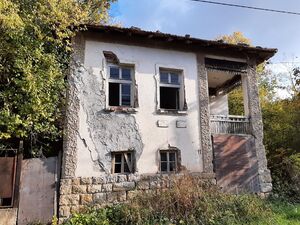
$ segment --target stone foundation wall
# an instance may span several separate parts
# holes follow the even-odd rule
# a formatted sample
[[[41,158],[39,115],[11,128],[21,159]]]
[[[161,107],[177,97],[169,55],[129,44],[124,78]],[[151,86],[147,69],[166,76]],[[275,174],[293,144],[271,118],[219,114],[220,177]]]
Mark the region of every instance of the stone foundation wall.
[[[125,202],[134,197],[137,193],[144,192],[154,192],[171,187],[174,180],[184,176],[184,174],[164,175],[159,174],[151,175],[139,175],[132,174],[128,175],[113,175],[98,177],[91,177],[73,178],[61,179],[59,207],[59,217],[60,221],[67,219],[73,212],[77,212],[89,206],[100,207],[111,204]],[[204,181],[215,182],[214,174],[197,173],[192,175]]]

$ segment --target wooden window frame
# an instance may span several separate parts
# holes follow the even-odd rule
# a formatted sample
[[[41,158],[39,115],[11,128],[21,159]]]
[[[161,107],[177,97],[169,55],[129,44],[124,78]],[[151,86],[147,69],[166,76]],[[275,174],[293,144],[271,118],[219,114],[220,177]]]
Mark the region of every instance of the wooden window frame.
[[[134,94],[135,94],[134,90],[134,86],[133,84],[135,83],[134,76],[134,70],[133,66],[123,65],[109,64],[107,67],[107,73],[108,77],[107,88],[107,106],[110,107],[115,107],[130,108],[134,108]],[[119,105],[117,106],[113,106],[109,105],[109,84],[112,83],[119,84]],[[130,85],[130,104],[128,105],[122,105],[122,84],[126,84]],[[119,78],[111,78],[110,75],[110,68],[118,68],[119,70]],[[122,69],[129,69],[130,71],[130,78],[132,79],[128,80],[122,79]]]
[[[174,111],[182,110],[183,108],[183,101],[184,101],[182,92],[183,88],[182,89],[183,79],[182,72],[175,70],[160,69],[159,72],[159,89],[162,87],[171,88],[178,88],[179,90],[179,95],[178,104],[177,108],[173,109],[169,109],[163,108],[161,106],[161,101],[159,101],[159,109],[166,110]],[[178,77],[179,84],[172,84],[171,81],[171,74],[176,74]],[[164,73],[168,74],[168,83],[165,83],[161,82],[161,74]],[[159,90],[159,93],[158,99],[161,99],[161,94]]]
[[[177,173],[179,171],[178,160],[178,155],[179,155],[177,150],[159,150],[160,167],[160,172],[163,173],[168,173],[166,174],[173,173]],[[167,155],[167,161],[162,161],[161,158],[161,153],[166,153]],[[162,171],[162,162],[166,162],[167,164],[167,171]],[[175,169],[174,171],[170,171],[170,164],[172,163],[175,162]],[[175,161],[170,161],[170,153],[174,153],[175,155]]]
[[[116,151],[111,153],[112,162],[111,169],[112,174],[129,174],[134,173],[135,169],[134,163],[134,159],[135,155],[134,156],[134,151]],[[117,164],[121,164],[121,172],[117,173],[115,171],[115,167],[116,163],[115,161],[116,155],[121,155],[121,163],[119,163]],[[125,163],[127,164],[129,171],[130,172],[125,172]],[[129,161],[128,155],[126,154],[130,153],[130,155],[131,159]],[[131,161],[131,165],[130,163]]]

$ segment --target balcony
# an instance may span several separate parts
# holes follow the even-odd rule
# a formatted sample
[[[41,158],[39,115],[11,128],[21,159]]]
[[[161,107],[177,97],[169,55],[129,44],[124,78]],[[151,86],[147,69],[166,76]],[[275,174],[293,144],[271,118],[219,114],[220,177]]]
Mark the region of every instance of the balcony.
[[[250,129],[250,122],[249,118],[242,116],[233,116],[215,115],[211,115],[210,118],[211,123],[210,124],[211,133],[214,134],[251,134]]]

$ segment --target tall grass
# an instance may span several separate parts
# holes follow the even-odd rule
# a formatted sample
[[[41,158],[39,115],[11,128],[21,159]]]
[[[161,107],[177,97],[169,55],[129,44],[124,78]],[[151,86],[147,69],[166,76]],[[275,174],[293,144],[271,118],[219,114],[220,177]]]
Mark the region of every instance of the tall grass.
[[[223,193],[214,186],[202,182],[197,179],[190,176],[186,176],[173,181],[171,189],[140,193],[128,203],[107,207],[96,210],[92,210],[86,213],[74,215],[65,225],[97,225],[169,225],[173,224],[188,225],[211,225],[258,224],[275,224],[272,211],[269,206],[265,201],[253,195],[243,194],[245,195],[235,195]]]

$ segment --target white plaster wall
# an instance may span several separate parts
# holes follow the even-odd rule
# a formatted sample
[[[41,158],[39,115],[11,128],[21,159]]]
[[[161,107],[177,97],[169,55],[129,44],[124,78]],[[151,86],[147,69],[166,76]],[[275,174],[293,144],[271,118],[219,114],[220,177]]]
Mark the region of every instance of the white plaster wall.
[[[104,61],[103,51],[111,51],[117,55],[121,62],[131,63],[135,65],[135,77],[138,88],[138,92],[139,106],[136,114],[134,114],[144,146],[143,151],[137,163],[137,169],[140,174],[149,173],[157,173],[159,170],[158,149],[166,148],[170,145],[179,148],[181,152],[182,165],[192,172],[202,172],[202,156],[200,151],[199,130],[199,114],[197,78],[197,63],[195,54],[182,52],[131,46],[87,40],[85,46],[85,59],[84,66],[87,71],[94,71],[92,76],[99,76],[104,67]],[[179,68],[184,70],[185,88],[188,111],[187,115],[180,116],[172,115],[160,115],[156,114],[156,95],[155,80],[154,76],[157,65],[164,66],[170,68]],[[96,157],[95,151],[103,151],[95,148],[90,142],[88,132],[88,124],[84,114],[80,109],[78,144],[78,161],[76,171],[76,176],[96,176],[101,174],[95,165]],[[157,127],[157,120],[164,120],[169,124],[169,128],[163,128]],[[176,128],[176,120],[186,121],[187,128]],[[86,146],[80,139],[84,138]],[[100,80],[99,87],[102,87]],[[85,75],[90,76],[87,72]]]
[[[228,116],[229,114],[228,99],[228,95],[218,95],[220,96],[210,97],[210,114],[213,115],[223,115]]]

